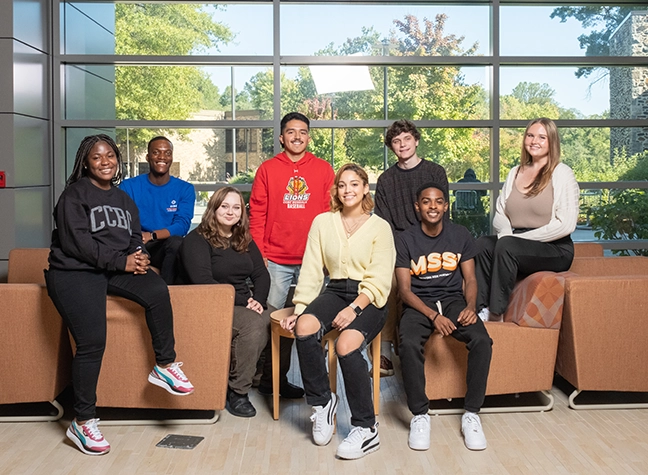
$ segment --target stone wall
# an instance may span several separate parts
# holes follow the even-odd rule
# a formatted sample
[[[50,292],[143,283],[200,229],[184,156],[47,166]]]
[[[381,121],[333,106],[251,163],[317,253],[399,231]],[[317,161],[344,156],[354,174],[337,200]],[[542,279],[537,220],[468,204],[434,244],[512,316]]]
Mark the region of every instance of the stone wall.
[[[648,67],[612,67],[610,71],[610,118],[615,119],[648,119]],[[630,13],[610,38],[610,56],[648,56],[648,11],[637,11]],[[648,127],[635,127],[633,128],[612,128],[610,134],[610,151],[611,157],[615,150],[624,148],[629,154],[635,154],[648,150]]]

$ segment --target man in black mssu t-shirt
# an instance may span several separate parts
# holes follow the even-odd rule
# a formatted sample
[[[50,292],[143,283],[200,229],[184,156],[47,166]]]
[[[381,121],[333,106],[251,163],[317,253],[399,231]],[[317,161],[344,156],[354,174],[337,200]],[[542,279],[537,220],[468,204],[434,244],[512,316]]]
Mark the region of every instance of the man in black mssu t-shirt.
[[[399,293],[404,305],[404,309],[399,329],[401,366],[408,406],[413,415],[410,426],[409,447],[415,450],[427,450],[430,445],[430,422],[428,412],[429,403],[425,391],[424,357],[422,349],[434,330],[445,336],[450,336],[465,343],[468,349],[467,390],[464,403],[465,413],[462,418],[462,431],[467,449],[482,450],[487,446],[478,413],[484,401],[492,350],[492,342],[482,322],[476,315],[477,286],[474,261],[476,251],[473,238],[466,228],[443,219],[448,210],[448,193],[439,183],[426,183],[417,190],[415,206],[422,220],[399,234],[396,239],[397,256],[396,263],[396,275]]]

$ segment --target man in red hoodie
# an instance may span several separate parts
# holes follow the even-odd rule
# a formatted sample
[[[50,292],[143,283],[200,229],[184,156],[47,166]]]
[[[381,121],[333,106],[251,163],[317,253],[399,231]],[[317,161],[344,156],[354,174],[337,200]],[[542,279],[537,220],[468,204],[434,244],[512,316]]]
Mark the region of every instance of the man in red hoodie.
[[[330,164],[306,151],[309,141],[309,119],[301,113],[291,112],[282,118],[279,140],[285,150],[261,165],[257,171],[252,186],[250,201],[250,229],[253,239],[261,251],[266,261],[271,278],[271,285],[267,301],[269,305],[279,309],[284,307],[291,284],[297,282],[309,230],[314,217],[330,209],[330,192],[334,178],[334,172]],[[290,355],[293,339],[282,338],[280,364],[280,395],[287,398],[298,398],[303,396],[303,390],[288,383],[287,374],[290,364]],[[268,352],[259,390],[262,394],[272,394],[270,357]]]

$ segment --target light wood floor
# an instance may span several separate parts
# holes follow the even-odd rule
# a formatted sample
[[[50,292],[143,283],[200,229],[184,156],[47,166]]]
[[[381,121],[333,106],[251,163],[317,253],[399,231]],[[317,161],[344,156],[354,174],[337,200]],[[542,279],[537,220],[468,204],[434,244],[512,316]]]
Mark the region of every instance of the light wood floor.
[[[489,446],[484,452],[471,452],[464,447],[459,428],[460,415],[432,417],[431,428],[432,448],[424,453],[409,450],[407,443],[410,415],[406,407],[400,375],[397,367],[397,375],[381,380],[380,450],[357,461],[342,461],[335,458],[336,446],[350,430],[348,406],[343,395],[338,414],[338,430],[329,446],[317,447],[310,441],[310,409],[303,400],[282,402],[280,420],[276,422],[271,419],[270,400],[252,390],[251,399],[258,411],[257,417],[249,419],[236,418],[224,410],[217,424],[206,426],[104,426],[102,431],[113,447],[109,454],[97,458],[84,455],[64,437],[70,419],[44,423],[0,423],[0,474],[177,474],[238,473],[245,474],[278,473],[305,474],[334,473],[338,474],[357,473],[414,474],[418,473],[535,474],[648,474],[648,410],[575,411],[568,408],[565,394],[554,388],[556,403],[552,411],[546,413],[482,414],[482,421]],[[164,449],[155,446],[167,434],[202,435],[205,439],[193,450]],[[294,370],[291,378],[299,379]]]

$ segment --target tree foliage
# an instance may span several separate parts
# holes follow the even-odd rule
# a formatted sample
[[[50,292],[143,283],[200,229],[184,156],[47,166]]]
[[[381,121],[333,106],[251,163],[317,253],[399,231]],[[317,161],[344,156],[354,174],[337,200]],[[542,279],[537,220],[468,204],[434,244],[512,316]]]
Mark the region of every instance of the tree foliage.
[[[481,85],[467,85],[459,68],[450,66],[387,67],[388,83],[389,117],[395,120],[405,118],[413,120],[430,119],[452,120],[484,118],[488,116],[486,94]],[[470,55],[476,51],[477,44],[463,48],[464,38],[444,32],[447,15],[437,15],[433,22],[424,18],[422,24],[414,15],[408,15],[394,22],[396,29],[382,41],[379,34],[372,28],[363,28],[360,37],[348,38],[339,48],[331,44],[315,54],[344,56],[359,53],[381,55],[388,53],[382,49],[387,47],[391,56],[409,56]],[[370,67],[370,74],[375,87],[369,91],[344,92],[323,96],[318,95],[309,67],[301,67],[294,78],[281,76],[282,114],[295,110],[303,113],[312,119],[372,120],[384,118],[384,67]],[[445,166],[451,179],[458,179],[470,167],[481,170],[484,177],[488,174],[488,143],[486,132],[472,129],[448,128],[444,129],[423,129],[419,152],[420,156],[432,159]],[[379,171],[383,164],[382,132],[376,130],[358,129],[335,129],[332,140],[331,129],[312,129],[310,151],[328,160],[333,145],[336,168],[349,160]],[[246,86],[252,106],[263,111],[272,111],[272,72],[268,71],[256,74]]]
[[[581,49],[585,49],[586,56],[610,56],[609,41],[611,35],[629,13],[641,7],[637,7],[602,5],[597,6],[566,6],[555,8],[549,17],[554,18],[558,18],[562,22],[566,22],[569,18],[573,18],[580,22],[584,28],[598,28],[587,34],[583,34],[578,37]],[[596,68],[587,67],[577,69],[576,77],[589,77]]]
[[[220,43],[226,43],[232,39],[232,33],[227,27],[213,20],[210,13],[198,5],[169,3],[163,4],[136,3],[131,4],[117,3],[115,7],[115,53],[119,55],[185,55],[205,51],[210,48],[217,48]],[[212,83],[207,74],[198,67],[156,66],[117,66],[115,72],[116,118],[126,120],[185,120],[193,112],[214,106],[219,96],[217,88]],[[132,147],[140,148],[159,131],[149,130],[133,130],[129,137]],[[118,140],[123,143],[125,132],[118,131]]]

